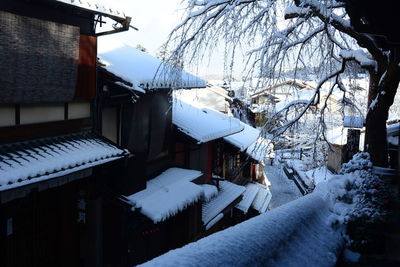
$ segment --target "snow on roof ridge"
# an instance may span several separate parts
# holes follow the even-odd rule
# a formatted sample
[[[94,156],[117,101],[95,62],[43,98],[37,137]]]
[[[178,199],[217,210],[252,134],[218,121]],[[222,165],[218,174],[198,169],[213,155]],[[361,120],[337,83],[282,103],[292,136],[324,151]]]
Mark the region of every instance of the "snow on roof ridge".
[[[208,108],[200,108],[186,102],[186,101],[176,98],[174,98],[173,107],[173,116],[172,120],[179,130],[198,141],[198,143],[203,143],[242,131],[244,127],[238,119]]]
[[[15,150],[12,150],[13,144],[6,145],[11,152],[4,153],[0,154],[0,191],[43,180],[57,177],[70,173],[66,170],[74,170],[78,167],[89,168],[101,164],[101,162],[107,159],[115,160],[127,154],[127,152],[116,147],[92,135],[76,134],[68,136],[40,139],[40,142],[36,140],[30,142],[26,142],[23,149],[17,144]]]
[[[134,88],[138,87],[146,90],[167,89],[175,89],[182,88],[186,89],[193,88],[205,88],[207,85],[204,80],[177,67],[169,64],[149,54],[124,43],[112,36],[103,36],[99,38],[98,47],[98,56],[100,61],[104,63],[104,68],[108,71],[128,82],[132,83]]]
[[[100,0],[55,0],[55,1],[64,3],[65,4],[71,5],[90,10],[97,11],[101,13],[106,14],[117,17],[124,18],[125,18],[125,12],[121,9],[116,7],[114,2],[111,6],[109,2],[110,1]]]
[[[137,208],[141,208],[141,213],[151,219],[155,224],[164,221],[178,213],[199,200],[204,195],[204,191],[202,187],[191,182],[202,175],[201,171],[177,168],[170,168],[158,176],[148,181],[145,189],[127,197],[135,206]]]

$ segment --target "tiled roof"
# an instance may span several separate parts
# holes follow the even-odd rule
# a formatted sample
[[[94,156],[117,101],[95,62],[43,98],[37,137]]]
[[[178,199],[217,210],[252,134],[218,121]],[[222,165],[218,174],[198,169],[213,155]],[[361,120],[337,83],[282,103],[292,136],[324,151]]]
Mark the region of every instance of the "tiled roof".
[[[121,18],[125,18],[125,16],[124,12],[120,9],[119,9],[114,6],[110,5],[108,1],[102,0],[55,0],[55,1],[85,9],[90,10],[104,14],[112,16]]]
[[[241,196],[244,191],[245,193],[245,187],[237,185],[227,181],[220,181],[219,184],[220,188],[217,196],[213,198],[208,202],[203,204],[202,215],[202,220],[204,224],[206,224],[216,217],[220,213],[227,207]]]
[[[0,191],[58,177],[80,170],[99,165],[103,163],[118,159],[130,153],[128,151],[122,150],[110,144],[91,133],[81,133],[70,135],[39,139],[23,142],[10,144],[0,145]]]
[[[250,145],[256,141],[260,134],[260,130],[253,128],[253,127],[242,122],[239,123],[244,126],[244,130],[238,133],[237,133],[224,137],[224,140],[239,148],[241,152],[242,151],[246,150]]]
[[[257,183],[257,184],[259,188],[258,192],[254,200],[251,205],[251,207],[260,212],[261,213],[262,213],[266,212],[270,202],[272,195],[269,189],[269,188],[264,185],[260,184]]]
[[[206,82],[202,79],[179,68],[161,60],[149,54],[122,42],[112,35],[100,37],[98,40],[98,57],[100,62],[107,71],[119,77],[125,81],[131,83],[133,90],[143,90],[148,91],[162,89],[180,89],[203,88],[207,86]]]
[[[200,143],[204,143],[230,135],[241,131],[245,128],[238,119],[207,108],[197,107],[178,98],[174,98],[173,107],[173,116],[172,120],[174,125],[176,125],[179,130],[191,137]]]
[[[242,199],[235,207],[239,209],[245,213],[247,213],[249,209],[257,195],[260,189],[260,187],[255,183],[248,183],[246,186],[246,190],[243,194],[243,198]]]

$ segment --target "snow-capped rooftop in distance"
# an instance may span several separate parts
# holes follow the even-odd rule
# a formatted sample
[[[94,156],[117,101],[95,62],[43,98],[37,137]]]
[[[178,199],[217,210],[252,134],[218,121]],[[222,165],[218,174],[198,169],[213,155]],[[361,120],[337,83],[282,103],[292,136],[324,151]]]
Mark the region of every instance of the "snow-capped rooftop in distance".
[[[98,38],[98,56],[101,63],[105,65],[105,69],[110,72],[128,82],[133,84],[133,89],[146,89],[150,90],[159,89],[179,89],[202,88],[207,86],[205,81],[191,74],[164,62],[154,57],[131,46],[125,44],[111,36],[103,36]]]
[[[162,222],[175,215],[201,198],[204,193],[202,187],[191,182],[202,175],[200,171],[177,168],[170,168],[155,178],[148,181],[145,189],[127,197],[134,205],[134,207],[139,208],[141,213],[149,218],[155,223]]]
[[[224,140],[237,147],[242,151],[246,150],[250,145],[256,141],[260,134],[260,131],[242,122],[239,123],[244,127],[243,131],[224,137]]]
[[[244,186],[240,186],[227,181],[220,181],[219,184],[220,189],[217,196],[213,198],[208,202],[203,204],[202,215],[202,220],[204,224],[208,223],[213,219],[227,207],[244,193],[246,189]]]
[[[188,90],[175,90],[174,95],[183,100],[189,103],[195,102],[211,108],[217,110],[226,114],[230,114],[229,103],[232,99],[228,95],[227,91],[220,87],[214,86],[208,86],[205,88],[196,89]]]
[[[173,115],[172,120],[179,130],[196,140],[200,143],[204,143],[213,140],[242,131],[244,127],[238,119],[207,108],[197,106],[193,103],[188,103],[183,100],[178,98],[173,98]]]
[[[104,14],[112,16],[121,18],[125,18],[125,13],[121,8],[117,7],[116,7],[114,3],[110,4],[110,2],[106,0],[55,0],[55,1],[70,5],[71,5],[85,9],[95,11]]]
[[[9,144],[0,146],[0,191],[63,176],[80,170],[96,166],[120,158],[130,153],[116,147],[89,133],[81,133],[64,136],[40,139],[17,144]]]

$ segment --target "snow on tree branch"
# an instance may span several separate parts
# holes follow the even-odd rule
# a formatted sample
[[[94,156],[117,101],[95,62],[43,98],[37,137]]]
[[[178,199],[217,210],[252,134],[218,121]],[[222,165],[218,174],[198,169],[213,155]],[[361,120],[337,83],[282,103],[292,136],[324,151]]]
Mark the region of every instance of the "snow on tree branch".
[[[362,67],[366,69],[373,69],[376,73],[377,69],[377,63],[376,61],[369,58],[369,57],[363,50],[359,49],[357,50],[342,50],[340,53],[341,56],[349,60],[353,60],[357,61],[360,65]]]

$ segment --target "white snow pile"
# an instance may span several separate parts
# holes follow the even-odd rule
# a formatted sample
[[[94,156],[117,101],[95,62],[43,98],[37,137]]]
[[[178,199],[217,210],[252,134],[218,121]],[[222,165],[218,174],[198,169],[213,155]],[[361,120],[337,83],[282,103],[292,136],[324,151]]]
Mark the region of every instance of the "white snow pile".
[[[334,176],[327,182],[321,182],[316,188],[315,192],[332,202],[331,211],[334,216],[331,217],[333,223],[340,225],[358,225],[364,227],[369,224],[373,224],[383,219],[386,213],[385,206],[388,200],[388,193],[386,185],[380,177],[372,173],[372,163],[370,162],[368,153],[357,153],[349,163],[344,164],[339,175]],[[350,240],[349,246],[358,246],[366,242],[362,240]],[[365,233],[361,235],[368,239]],[[351,239],[352,233],[348,232]]]
[[[201,88],[206,87],[206,82],[201,79],[178,68],[164,62],[144,52],[123,43],[111,36],[104,36],[99,38],[98,47],[98,56],[101,63],[105,65],[105,69],[115,75],[132,84],[132,88],[139,91],[146,89],[152,90],[159,89],[164,89]]]
[[[202,187],[191,182],[202,175],[200,171],[175,168],[170,168],[155,178],[148,181],[145,189],[127,197],[131,201],[134,206],[133,208],[140,208],[140,212],[152,220],[154,224],[164,221],[173,216],[187,207],[200,200],[204,193]]]
[[[304,173],[310,178],[308,179],[312,180],[315,185],[319,184],[321,182],[327,181],[331,179],[334,175],[328,170],[327,166],[324,165],[307,171]]]
[[[199,143],[203,143],[242,131],[244,127],[238,119],[221,113],[211,109],[198,107],[188,103],[181,99],[174,98],[173,105],[173,111],[172,120],[173,124],[177,126],[179,130],[196,140]]]
[[[118,159],[129,153],[101,140],[93,136],[82,137],[75,137],[75,140],[71,139],[49,141],[47,145],[44,140],[40,146],[33,145],[27,147],[31,148],[17,150],[12,153],[0,153],[0,191],[54,178],[69,174],[76,171],[96,166],[111,161]]]
[[[173,250],[140,266],[286,266],[334,266],[338,252],[342,243],[340,235],[332,229],[327,220],[329,213],[329,205],[315,193],[306,196],[244,222],[185,246],[179,249]]]

